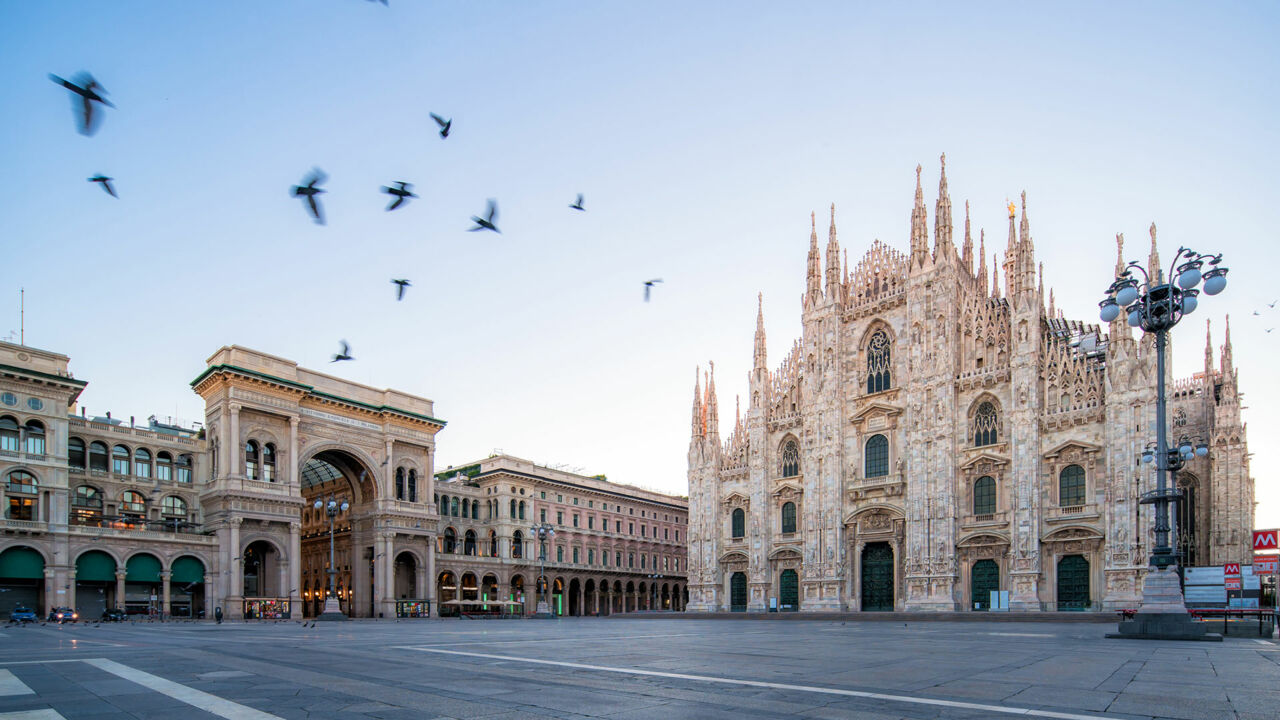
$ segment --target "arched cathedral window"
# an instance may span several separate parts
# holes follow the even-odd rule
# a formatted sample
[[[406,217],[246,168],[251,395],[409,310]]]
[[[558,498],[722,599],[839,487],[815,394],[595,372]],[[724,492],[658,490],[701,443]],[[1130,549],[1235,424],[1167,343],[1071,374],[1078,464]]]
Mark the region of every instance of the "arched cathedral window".
[[[796,508],[795,504],[791,502],[783,503],[781,510],[781,533],[796,533]]]
[[[1176,410],[1173,416],[1173,423],[1175,427],[1184,427],[1187,423],[1187,415],[1184,409],[1180,409]]]
[[[974,446],[978,447],[996,444],[998,440],[999,418],[995,406],[990,402],[982,402],[974,416],[973,427]]]
[[[974,483],[973,510],[974,515],[985,515],[994,514],[996,510],[996,487],[995,480],[989,476],[983,476]]]
[[[784,444],[782,452],[782,477],[797,477],[800,473],[800,457],[798,444],[793,438]]]
[[[882,330],[878,330],[872,335],[867,347],[867,394],[884,391],[891,388],[891,375],[890,371],[891,359],[891,345],[887,334]]]
[[[731,517],[731,538],[736,540],[744,538],[745,533],[745,511],[741,508],[737,508],[733,510]]]
[[[888,440],[883,434],[876,434],[866,441],[864,461],[865,477],[870,478],[887,476],[889,469],[889,455]]]
[[[1081,466],[1073,464],[1068,466],[1061,471],[1059,479],[1059,506],[1063,507],[1083,505],[1085,501],[1085,471]]]

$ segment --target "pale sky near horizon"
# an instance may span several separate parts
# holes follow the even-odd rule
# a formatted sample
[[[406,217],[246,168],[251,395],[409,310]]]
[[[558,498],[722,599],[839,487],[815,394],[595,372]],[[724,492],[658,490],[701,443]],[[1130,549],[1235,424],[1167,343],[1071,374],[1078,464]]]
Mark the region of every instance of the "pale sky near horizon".
[[[1097,301],[1112,278],[1116,232],[1126,233],[1130,258],[1145,258],[1154,220],[1166,265],[1180,244],[1225,254],[1231,283],[1174,331],[1174,375],[1202,370],[1207,317],[1217,354],[1227,313],[1245,398],[1260,528],[1280,526],[1276,405],[1280,392],[1266,372],[1280,329],[1275,228],[1278,7],[1272,4],[1104,3],[1035,4],[620,2],[439,3],[405,0],[283,0],[217,3],[0,3],[0,251],[0,338],[18,329],[18,288],[26,289],[26,343],[69,355],[89,413],[202,419],[202,403],[188,386],[217,347],[250,346],[347,379],[430,397],[448,426],[438,437],[439,469],[484,457],[495,450],[665,491],[684,493],[694,368],[716,362],[723,437],[731,430],[735,394],[746,394],[758,292],[763,292],[771,367],[798,336],[811,211],[817,211],[824,245],[827,207],[835,202],[840,242],[854,264],[876,237],[905,251],[917,163],[922,164],[931,230],[940,152],[945,152],[958,235],[966,199],[991,251],[1004,251],[1006,201],[1025,189],[1038,258],[1066,316],[1096,323]],[[93,138],[76,134],[67,93],[46,77],[92,71],[114,103]],[[329,173],[325,227],[313,225],[289,190],[315,165]],[[389,214],[379,187],[397,180],[413,182],[420,198]],[[488,198],[499,200],[501,235],[465,232]],[[115,177],[119,201],[84,180],[99,172]],[[455,120],[451,137],[442,141],[428,115],[432,110]],[[328,364],[341,338],[349,339],[356,362]],[[404,302],[395,303],[392,276],[413,281]],[[663,278],[646,305],[641,282]],[[578,191],[585,194],[585,214],[567,209]]]

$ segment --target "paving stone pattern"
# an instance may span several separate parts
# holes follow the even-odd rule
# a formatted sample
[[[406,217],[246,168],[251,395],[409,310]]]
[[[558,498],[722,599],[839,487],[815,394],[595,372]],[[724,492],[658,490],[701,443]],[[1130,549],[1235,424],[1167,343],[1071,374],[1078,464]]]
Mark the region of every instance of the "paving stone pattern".
[[[35,693],[0,697],[0,715],[50,707],[66,718],[186,718],[247,717],[224,709],[217,715],[79,660],[103,658],[280,718],[482,718],[490,720],[565,718],[744,720],[793,717],[825,720],[966,719],[1047,717],[1273,720],[1280,717],[1280,644],[1232,637],[1219,644],[1104,639],[1113,625],[997,622],[767,622],[725,619],[621,621],[586,617],[556,620],[492,621],[443,620],[357,621],[307,627],[296,623],[152,624],[8,628],[0,631],[0,663]],[[597,669],[532,663],[528,659],[676,674],[683,677],[625,674]],[[814,688],[878,693],[874,698],[828,694]],[[707,678],[774,683],[767,687],[711,682]],[[443,654],[439,650],[502,656],[498,658]],[[909,699],[935,699],[958,704],[918,704]]]

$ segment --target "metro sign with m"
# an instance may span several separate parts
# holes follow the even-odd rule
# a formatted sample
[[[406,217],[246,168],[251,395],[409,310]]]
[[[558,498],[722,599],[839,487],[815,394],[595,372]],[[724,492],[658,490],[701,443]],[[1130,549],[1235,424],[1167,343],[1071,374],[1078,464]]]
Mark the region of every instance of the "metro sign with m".
[[[1255,551],[1260,550],[1275,550],[1280,549],[1280,530],[1270,529],[1271,530],[1253,531],[1253,548]]]

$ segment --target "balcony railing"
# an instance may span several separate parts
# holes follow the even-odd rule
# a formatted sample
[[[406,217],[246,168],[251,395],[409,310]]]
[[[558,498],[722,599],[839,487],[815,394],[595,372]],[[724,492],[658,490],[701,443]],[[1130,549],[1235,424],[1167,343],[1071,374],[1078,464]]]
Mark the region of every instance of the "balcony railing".
[[[42,531],[47,530],[48,523],[41,521],[6,519],[0,519],[0,529],[27,530]]]
[[[966,513],[963,517],[961,523],[962,527],[967,527],[985,525],[996,525],[1008,523],[1009,514],[1007,510],[991,513],[974,514]]]
[[[1059,506],[1049,507],[1045,509],[1045,518],[1050,521],[1083,518],[1098,517],[1100,514],[1097,504],[1080,504],[1082,505]]]

